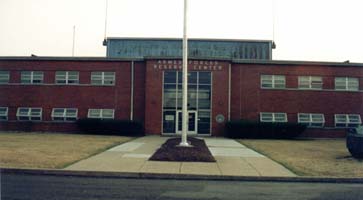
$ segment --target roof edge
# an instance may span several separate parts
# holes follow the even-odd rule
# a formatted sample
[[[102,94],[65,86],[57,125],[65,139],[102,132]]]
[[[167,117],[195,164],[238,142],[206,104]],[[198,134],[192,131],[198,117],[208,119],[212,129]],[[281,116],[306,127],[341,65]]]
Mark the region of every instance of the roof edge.
[[[188,38],[188,40],[193,41],[213,41],[224,42],[222,41],[229,42],[265,42],[271,43],[275,42],[272,40],[254,39],[232,39],[214,38]],[[167,40],[180,41],[184,38],[170,38],[164,37],[166,38],[150,37],[107,37],[106,40]]]
[[[340,62],[320,61],[309,61],[289,60],[261,60],[243,59],[245,60],[239,59],[234,59],[233,58],[232,63],[249,64],[256,64],[275,65],[312,65],[331,66],[342,66],[349,67],[347,66],[358,67],[363,67],[363,63],[344,62]]]
[[[0,56],[0,61],[8,60],[13,61],[39,61],[141,61],[145,60],[141,58],[136,59],[128,58],[119,58],[99,57],[73,57],[49,56]]]

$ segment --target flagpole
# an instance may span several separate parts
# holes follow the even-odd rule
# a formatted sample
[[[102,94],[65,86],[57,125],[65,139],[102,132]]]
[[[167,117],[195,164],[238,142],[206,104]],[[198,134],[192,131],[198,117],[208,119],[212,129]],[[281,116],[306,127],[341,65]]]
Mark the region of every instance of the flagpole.
[[[184,16],[183,37],[183,75],[182,94],[183,98],[182,111],[182,133],[180,146],[189,146],[187,139],[188,123],[187,103],[188,99],[187,100],[188,73],[187,65],[188,63],[188,58],[187,29],[187,0],[184,0]]]

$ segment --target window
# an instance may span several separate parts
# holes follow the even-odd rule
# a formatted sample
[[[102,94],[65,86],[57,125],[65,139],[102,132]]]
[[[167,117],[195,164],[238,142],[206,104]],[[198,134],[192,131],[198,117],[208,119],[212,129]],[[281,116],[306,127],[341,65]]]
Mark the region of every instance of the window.
[[[0,71],[0,84],[8,84],[9,82],[10,76],[9,71]]]
[[[51,116],[53,121],[75,121],[77,120],[77,116],[78,110],[77,108],[53,108]]]
[[[91,84],[94,85],[114,85],[115,83],[115,72],[92,72],[91,75]]]
[[[260,113],[260,121],[263,122],[287,122],[287,114],[285,113],[276,113],[262,112],[264,113]]]
[[[325,119],[323,114],[319,114],[303,113],[299,113],[298,116],[298,121],[299,123],[307,125],[309,127],[323,127],[325,122]]]
[[[286,81],[285,80],[285,76],[283,75],[261,75],[261,87],[264,88],[277,88],[275,89],[285,88]]]
[[[299,89],[312,89],[321,90],[322,88],[323,83],[322,81],[322,77],[316,76],[299,76],[298,80],[299,84]]]
[[[338,127],[355,127],[361,124],[361,120],[360,115],[356,114],[336,114],[335,117],[335,126]]]
[[[22,108],[18,108],[16,116],[19,121],[41,121],[42,119],[42,108],[32,108],[20,107]]]
[[[24,84],[42,84],[43,82],[43,72],[41,71],[22,71],[21,74],[21,83]]]
[[[8,107],[0,107],[0,121],[7,121],[8,119]]]
[[[79,72],[77,71],[57,71],[56,74],[56,84],[78,84],[79,82]]]
[[[105,119],[114,119],[114,109],[89,109],[88,112],[88,118],[92,118]]]
[[[335,89],[337,90],[354,91],[358,91],[359,89],[359,83],[358,78],[348,77],[336,77],[335,80]]]

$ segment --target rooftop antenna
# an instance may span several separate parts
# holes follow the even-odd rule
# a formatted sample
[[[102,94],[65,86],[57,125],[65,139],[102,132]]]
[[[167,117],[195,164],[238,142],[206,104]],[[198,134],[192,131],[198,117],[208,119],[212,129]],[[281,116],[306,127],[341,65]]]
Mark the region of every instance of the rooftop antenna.
[[[72,57],[74,57],[75,43],[75,35],[76,27],[74,24],[73,29],[73,39],[72,52]]]
[[[276,5],[275,0],[272,0],[272,49],[275,49],[276,48],[275,39],[275,21]]]
[[[104,31],[104,38],[103,45],[106,45],[107,35],[106,36],[107,30],[107,26],[108,12],[108,0],[106,0],[105,15]]]

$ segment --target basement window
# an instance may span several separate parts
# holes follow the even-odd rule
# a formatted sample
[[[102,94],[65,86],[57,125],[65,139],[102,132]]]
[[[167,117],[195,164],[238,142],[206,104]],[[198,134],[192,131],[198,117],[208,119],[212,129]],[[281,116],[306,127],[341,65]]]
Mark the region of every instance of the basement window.
[[[335,117],[335,127],[347,128],[348,127],[355,127],[359,126],[362,122],[361,123],[361,118],[359,114],[336,114]]]
[[[105,119],[114,119],[114,109],[89,109],[88,112],[88,118]]]
[[[260,115],[260,121],[263,122],[287,122],[287,114],[285,113],[277,113],[265,112],[261,112]]]
[[[325,120],[325,119],[323,114],[309,113],[299,113],[298,116],[298,123],[307,125],[309,127],[315,127],[319,128],[324,126]]]
[[[76,108],[53,108],[51,116],[53,121],[66,122],[72,122],[77,120],[78,109]]]
[[[42,119],[42,108],[33,108],[22,107],[18,108],[16,116],[19,121],[41,121]]]
[[[8,107],[0,107],[0,121],[7,121],[8,119]]]

